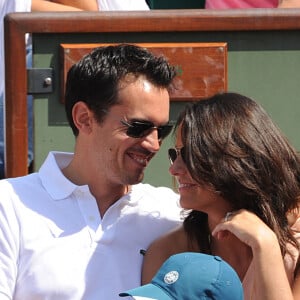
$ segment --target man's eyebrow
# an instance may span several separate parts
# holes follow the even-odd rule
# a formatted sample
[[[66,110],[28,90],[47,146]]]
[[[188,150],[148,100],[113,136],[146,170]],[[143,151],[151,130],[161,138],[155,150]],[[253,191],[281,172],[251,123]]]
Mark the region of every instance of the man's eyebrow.
[[[173,121],[169,120],[167,122],[160,124],[156,124],[153,122],[149,120],[138,118],[126,118],[125,121],[130,123],[131,122],[139,122],[144,123],[151,124],[155,126],[156,126],[172,125],[172,127],[175,123]]]

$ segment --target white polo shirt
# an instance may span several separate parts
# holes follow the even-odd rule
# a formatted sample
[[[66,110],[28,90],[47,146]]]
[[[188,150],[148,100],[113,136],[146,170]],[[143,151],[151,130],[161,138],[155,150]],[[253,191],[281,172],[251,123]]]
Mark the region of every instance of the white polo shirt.
[[[88,186],[76,186],[63,176],[61,169],[69,164],[73,154],[68,153],[50,152],[39,172],[22,177],[0,181],[0,299],[29,300],[46,299],[65,300],[69,299],[98,300],[109,300],[119,299],[118,293],[140,285],[140,276],[143,257],[140,253],[156,238],[180,223],[180,209],[177,204],[178,196],[167,188],[156,188],[146,184],[135,185],[130,193],[124,196],[109,208],[101,220],[95,199],[89,191]]]
[[[149,10],[149,8],[145,0],[97,0],[98,5],[98,9],[101,11],[111,11],[118,10],[116,11],[124,10],[128,11],[143,10]]]

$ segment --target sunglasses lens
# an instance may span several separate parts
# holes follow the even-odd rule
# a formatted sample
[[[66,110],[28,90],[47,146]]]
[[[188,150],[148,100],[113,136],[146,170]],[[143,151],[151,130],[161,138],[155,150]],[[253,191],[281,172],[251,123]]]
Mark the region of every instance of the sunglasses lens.
[[[129,136],[135,138],[139,138],[143,137],[148,134],[148,131],[154,126],[150,123],[132,122],[130,127],[128,127],[127,134]]]
[[[128,136],[135,138],[141,138],[149,134],[151,130],[156,129],[158,130],[158,139],[162,139],[166,137],[172,130],[173,126],[171,125],[166,125],[158,127],[156,127],[151,123],[136,122],[132,122],[128,128],[127,132],[126,132]]]
[[[163,125],[165,126],[158,127],[158,139],[163,139],[167,137],[170,133],[172,130],[173,126],[171,125]]]
[[[169,159],[172,164],[173,164],[177,157],[177,153],[176,149],[172,148],[171,147],[168,151]]]
[[[185,150],[183,146],[180,150],[178,149],[172,148],[168,149],[168,153],[169,159],[172,165],[174,163],[177,158],[180,152],[180,155],[184,163],[185,163]]]

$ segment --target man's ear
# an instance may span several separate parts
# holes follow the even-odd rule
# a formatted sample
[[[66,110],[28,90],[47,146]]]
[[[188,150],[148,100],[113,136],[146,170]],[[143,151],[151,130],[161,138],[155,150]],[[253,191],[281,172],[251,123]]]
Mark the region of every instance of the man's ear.
[[[87,133],[88,134],[92,131],[93,115],[92,111],[88,108],[87,104],[81,101],[79,101],[73,106],[72,113],[73,121],[79,132]]]

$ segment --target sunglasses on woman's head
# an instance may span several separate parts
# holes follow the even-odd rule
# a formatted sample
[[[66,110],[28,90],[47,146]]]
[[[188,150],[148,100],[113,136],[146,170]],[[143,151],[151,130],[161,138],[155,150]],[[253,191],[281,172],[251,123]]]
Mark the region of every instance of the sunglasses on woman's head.
[[[168,134],[172,131],[173,125],[169,124],[164,125],[160,126],[154,126],[153,122],[141,121],[133,121],[129,123],[124,120],[120,120],[122,124],[128,127],[126,133],[129,137],[136,138],[141,138],[146,136],[151,133],[152,129],[157,129],[158,134],[158,138],[159,140],[163,139],[168,136]]]
[[[185,164],[185,148],[183,147],[179,149],[175,148],[172,148],[168,149],[168,153],[169,159],[172,165],[174,163],[178,156],[181,156],[182,159]]]

